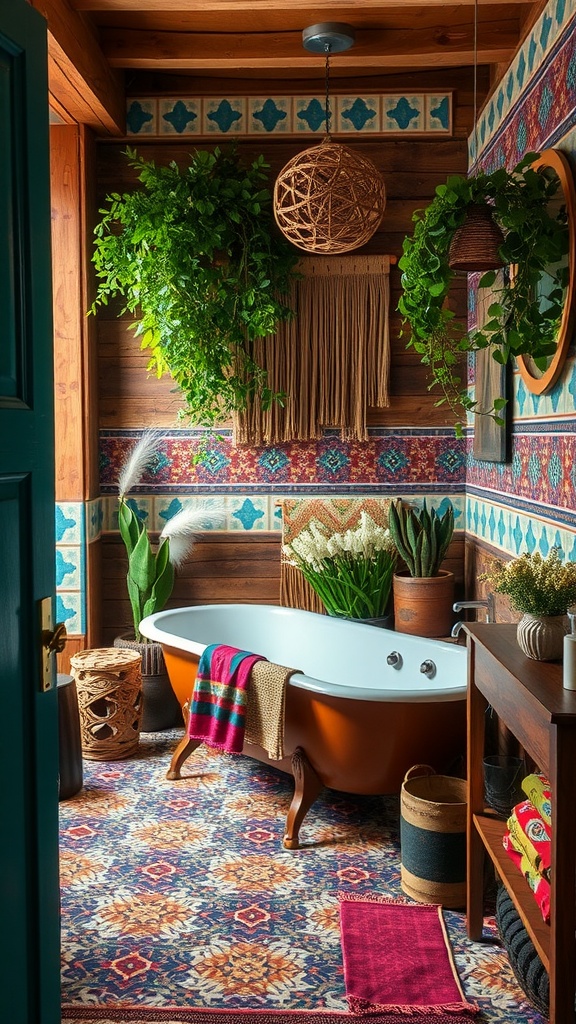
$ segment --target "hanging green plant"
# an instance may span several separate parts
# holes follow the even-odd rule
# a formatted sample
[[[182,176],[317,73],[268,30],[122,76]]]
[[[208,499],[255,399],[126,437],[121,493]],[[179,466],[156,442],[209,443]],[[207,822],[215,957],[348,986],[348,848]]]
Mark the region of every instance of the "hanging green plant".
[[[293,315],[285,302],[298,254],[275,229],[270,192],[266,186],[268,166],[261,155],[246,168],[235,150],[194,151],[187,167],[180,169],[174,161],[163,167],[140,157],[135,150],[127,147],[125,153],[141,184],[129,193],[108,195],[95,232],[95,250],[92,256],[99,284],[91,313],[117,295],[123,299],[120,313],[136,314],[133,329],[151,355],[148,367],[159,377],[168,372],[180,388],[185,405],[182,414],[199,424],[211,425],[246,407],[249,397],[257,395],[264,408],[283,397],[270,390],[265,372],[251,357],[253,339],[275,333],[278,323]]]
[[[452,176],[436,188],[436,196],[427,209],[414,212],[415,232],[405,239],[400,263],[403,293],[397,306],[409,336],[406,346],[414,348],[430,371],[430,389],[437,386],[442,393],[436,405],[447,403],[460,418],[465,411],[478,412],[477,404],[468,393],[457,371],[463,354],[491,346],[493,358],[502,365],[518,355],[529,355],[540,369],[555,351],[557,333],[562,314],[568,275],[565,258],[569,248],[569,233],[565,208],[555,215],[550,212],[550,201],[561,185],[552,168],[531,168],[538,154],[528,154],[510,173],[504,168],[470,177]],[[492,288],[494,299],[488,310],[489,319],[480,329],[469,331],[446,304],[453,275],[448,262],[451,242],[457,229],[461,226],[471,205],[487,204],[505,236],[499,251],[506,268],[503,272],[489,271],[480,278],[479,288]],[[537,291],[543,271],[552,268],[553,284],[543,303]],[[488,413],[501,423],[499,412],[506,403],[502,397]]]

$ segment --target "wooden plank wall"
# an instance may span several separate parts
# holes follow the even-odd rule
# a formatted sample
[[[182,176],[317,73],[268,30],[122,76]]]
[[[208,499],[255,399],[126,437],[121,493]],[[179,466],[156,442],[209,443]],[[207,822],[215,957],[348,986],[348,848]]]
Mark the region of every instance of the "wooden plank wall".
[[[168,607],[176,607],[218,603],[279,604],[281,536],[277,533],[247,534],[211,533],[199,538],[186,562],[178,571],[174,591]],[[102,546],[102,584],[105,597],[103,605],[103,645],[110,645],[118,634],[131,631],[131,615],[125,581],[127,564],[124,546],[118,535],[104,534]],[[455,534],[443,567],[455,573],[457,598],[463,596],[464,537],[460,534]]]
[[[413,231],[412,213],[433,199],[435,187],[453,173],[465,174],[467,166],[467,136],[472,118],[472,99],[469,74],[452,72],[437,88],[454,88],[454,138],[372,138],[353,139],[354,148],[371,159],[383,171],[387,192],[387,206],[381,228],[359,252],[401,256],[404,237]],[[100,426],[104,428],[136,428],[144,426],[174,426],[180,403],[169,378],[158,381],[146,373],[147,358],[123,321],[117,319],[117,306],[112,305],[99,311],[98,324]],[[455,420],[446,407],[435,408],[438,395],[428,392],[427,371],[413,350],[406,350],[405,339],[400,337],[401,321],[396,309],[400,294],[400,269],[393,267],[391,273],[390,331],[391,335],[391,407],[386,410],[374,410],[369,413],[369,425],[400,426],[430,426],[451,424]],[[122,191],[133,186],[135,176],[122,152],[126,145],[103,140],[98,145],[97,179],[99,205],[109,191]],[[249,161],[262,152],[271,167],[271,182],[287,161],[308,145],[302,139],[286,140],[265,138],[238,142],[240,154]],[[173,138],[150,140],[145,137],[131,140],[143,157],[163,163],[173,160],[184,166],[192,147],[211,148],[213,144]],[[466,317],[466,277],[454,281],[448,301],[459,317]],[[360,86],[365,93],[370,87],[370,80]]]

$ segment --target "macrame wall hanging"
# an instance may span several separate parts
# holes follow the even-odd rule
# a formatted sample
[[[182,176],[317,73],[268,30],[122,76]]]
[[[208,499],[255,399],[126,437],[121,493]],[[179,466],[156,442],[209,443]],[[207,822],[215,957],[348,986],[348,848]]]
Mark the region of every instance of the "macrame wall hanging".
[[[256,400],[234,418],[234,443],[241,445],[266,445],[295,440],[321,439],[325,428],[339,428],[343,439],[367,440],[367,408],[386,408],[389,404],[389,380],[390,352],[388,314],[389,310],[389,268],[395,257],[379,256],[316,257],[302,258],[297,268],[303,277],[294,284],[289,303],[296,313],[292,320],[281,325],[275,336],[256,340],[252,352],[256,363],[267,371],[269,384],[274,391],[287,394],[285,406],[275,403],[265,412]]]

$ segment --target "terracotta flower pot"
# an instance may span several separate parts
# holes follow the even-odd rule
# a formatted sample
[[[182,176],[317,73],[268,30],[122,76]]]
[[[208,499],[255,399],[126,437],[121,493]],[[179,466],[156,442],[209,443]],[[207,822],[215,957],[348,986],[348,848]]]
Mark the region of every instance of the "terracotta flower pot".
[[[517,641],[521,649],[526,656],[534,660],[545,661],[560,661],[563,656],[563,638],[569,631],[568,617],[564,615],[558,616],[536,616],[525,612],[517,626]]]
[[[452,607],[454,600],[454,573],[442,569],[435,577],[411,577],[407,571],[395,574],[393,580],[394,612],[395,631],[431,638],[444,637],[449,636],[454,620],[454,615]]]

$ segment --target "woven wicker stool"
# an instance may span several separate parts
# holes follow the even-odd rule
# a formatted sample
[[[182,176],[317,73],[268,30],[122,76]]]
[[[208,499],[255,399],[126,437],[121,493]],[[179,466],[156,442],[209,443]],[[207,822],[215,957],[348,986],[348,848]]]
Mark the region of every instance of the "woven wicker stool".
[[[142,711],[141,666],[141,654],[124,649],[102,648],[82,651],[71,657],[72,673],[76,681],[81,731],[82,755],[89,760],[115,760],[127,758],[135,753],[139,745]]]

